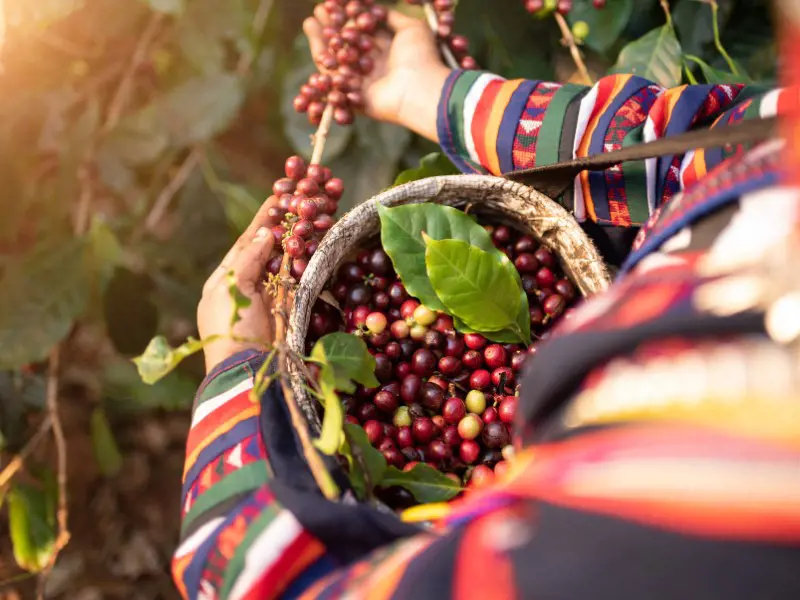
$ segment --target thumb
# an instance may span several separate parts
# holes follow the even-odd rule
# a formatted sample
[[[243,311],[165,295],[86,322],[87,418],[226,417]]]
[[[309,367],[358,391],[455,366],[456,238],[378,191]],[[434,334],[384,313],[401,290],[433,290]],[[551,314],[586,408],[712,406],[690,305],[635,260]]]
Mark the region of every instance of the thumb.
[[[247,295],[255,293],[260,285],[275,242],[270,229],[266,227],[261,227],[256,231],[254,236],[250,242],[242,248],[231,266],[232,271],[241,292]]]

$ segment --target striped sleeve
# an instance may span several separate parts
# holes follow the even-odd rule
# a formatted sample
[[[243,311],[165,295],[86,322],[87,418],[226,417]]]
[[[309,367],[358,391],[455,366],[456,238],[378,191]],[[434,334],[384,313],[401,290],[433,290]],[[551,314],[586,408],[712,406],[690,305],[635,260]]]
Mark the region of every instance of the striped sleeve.
[[[181,539],[173,558],[172,569],[175,582],[184,599],[208,598],[233,599],[250,598],[276,598],[290,586],[302,588],[330,569],[323,544],[309,534],[290,511],[281,506],[270,489],[273,472],[259,423],[262,404],[252,396],[254,375],[265,357],[252,352],[234,356],[212,372],[201,387],[196,397],[187,444],[182,493],[182,514]]]
[[[617,150],[636,144],[710,125],[721,126],[743,119],[780,112],[780,94],[738,84],[683,86],[667,90],[641,77],[620,74],[604,77],[592,87],[527,80],[507,80],[486,72],[455,70],[447,79],[440,101],[437,126],[441,147],[461,172],[500,175],[514,171]],[[621,165],[602,172],[585,172],[577,177],[572,188],[560,200],[578,219],[615,227],[642,226],[658,207],[737,151],[718,148]]]

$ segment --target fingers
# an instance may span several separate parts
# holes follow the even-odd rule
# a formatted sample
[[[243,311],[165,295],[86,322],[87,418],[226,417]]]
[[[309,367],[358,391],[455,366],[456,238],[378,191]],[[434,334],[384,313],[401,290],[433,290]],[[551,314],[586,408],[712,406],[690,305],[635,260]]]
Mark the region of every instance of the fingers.
[[[241,291],[246,295],[251,295],[256,292],[261,281],[275,241],[271,231],[266,227],[260,227],[247,245],[242,248],[234,260],[231,268]]]
[[[324,51],[326,46],[323,38],[322,31],[323,26],[317,18],[310,17],[305,20],[303,24],[303,30],[309,42],[310,50],[312,57],[316,57]]]
[[[315,19],[323,26],[330,24],[330,19],[329,19],[327,10],[325,8],[323,3],[320,3],[315,6],[313,13]]]

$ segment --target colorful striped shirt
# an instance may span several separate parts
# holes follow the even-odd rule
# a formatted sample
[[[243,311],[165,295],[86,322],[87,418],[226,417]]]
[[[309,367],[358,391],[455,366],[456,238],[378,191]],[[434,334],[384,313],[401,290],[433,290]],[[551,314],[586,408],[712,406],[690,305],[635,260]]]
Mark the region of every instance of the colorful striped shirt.
[[[739,84],[699,85],[666,89],[634,75],[614,75],[603,78],[592,87],[527,80],[506,80],[486,72],[457,70],[452,73],[445,84],[438,112],[438,133],[441,146],[456,166],[463,172],[500,175],[514,171],[621,149],[630,145],[699,128],[724,126],[744,119],[775,115],[790,99],[780,90],[765,91],[756,87]],[[559,200],[581,221],[589,220],[604,225],[623,227],[643,225],[656,209],[680,191],[690,186],[725,159],[742,150],[729,148],[704,150],[621,165],[602,172],[585,172],[576,178],[573,189]]]

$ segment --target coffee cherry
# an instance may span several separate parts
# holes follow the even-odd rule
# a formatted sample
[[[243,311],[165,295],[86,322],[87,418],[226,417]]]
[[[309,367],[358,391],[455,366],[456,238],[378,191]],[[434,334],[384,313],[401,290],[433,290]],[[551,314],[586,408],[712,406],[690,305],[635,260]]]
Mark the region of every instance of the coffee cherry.
[[[486,397],[484,393],[478,390],[472,390],[467,393],[465,401],[466,409],[471,413],[475,413],[479,414],[485,411],[487,404]]]
[[[566,307],[566,303],[561,295],[557,294],[552,294],[545,299],[542,305],[544,312],[551,317],[556,317],[562,314]]]
[[[372,252],[369,258],[369,263],[372,274],[384,276],[390,274],[393,270],[392,263],[390,258],[380,247]]]
[[[440,372],[444,375],[449,376],[457,374],[461,369],[461,362],[458,358],[450,356],[444,356],[439,360],[438,367]]]
[[[461,437],[466,440],[472,440],[478,437],[481,433],[483,429],[483,423],[480,417],[475,414],[468,414],[458,423],[458,432]]]
[[[520,273],[535,273],[539,267],[539,263],[533,254],[529,253],[520,253],[514,261],[514,265]]]
[[[488,370],[480,369],[473,372],[470,377],[470,387],[477,390],[482,390],[488,387],[491,383],[491,376]]]
[[[405,464],[405,459],[399,450],[395,448],[388,448],[384,450],[383,449],[382,453],[388,465],[393,466],[397,468],[402,468]]]
[[[513,386],[515,379],[514,371],[511,368],[503,366],[505,367],[499,367],[492,372],[491,376],[492,384],[499,388],[502,386],[505,387],[509,387]]]
[[[483,364],[483,357],[481,353],[475,350],[469,350],[463,354],[462,360],[463,364],[469,369],[475,370],[480,368]]]
[[[396,282],[391,284],[388,290],[388,292],[392,305],[399,306],[403,304],[408,298],[407,292],[401,282]]]
[[[572,9],[572,0],[558,0],[556,7],[556,9],[560,14],[565,15],[569,13]]]
[[[452,447],[458,446],[463,440],[458,433],[457,425],[451,424],[445,427],[442,432],[441,439],[447,446]]]
[[[412,340],[408,339],[404,339],[399,341],[404,360],[410,360],[417,348],[415,344]]]
[[[351,305],[366,305],[370,303],[372,296],[372,294],[368,286],[360,282],[352,287],[349,293],[348,300]]]
[[[513,354],[511,360],[511,368],[517,373],[521,371],[524,365],[527,356],[524,351],[520,351]]]
[[[572,26],[571,31],[573,36],[577,41],[581,42],[589,35],[590,29],[589,25],[584,21],[576,21]]]
[[[550,268],[554,268],[556,263],[554,255],[546,248],[542,247],[537,250],[534,255],[536,259],[542,266]]]
[[[377,309],[382,310],[386,310],[389,306],[389,298],[387,293],[379,291],[373,295],[373,303]]]
[[[363,427],[371,444],[377,447],[384,438],[384,432],[383,425],[376,420],[369,420],[364,423]]]
[[[531,325],[535,327],[540,326],[544,323],[545,314],[540,307],[535,305],[531,305],[529,310]]]
[[[428,330],[427,328],[423,326],[418,324],[414,324],[411,328],[409,334],[412,340],[419,342],[423,341]]]
[[[435,312],[423,305],[419,305],[413,312],[413,317],[416,322],[421,325],[426,326],[432,325],[436,320],[437,316]]]
[[[491,449],[500,449],[507,445],[510,441],[510,436],[506,427],[504,424],[498,421],[489,423],[485,426],[482,434],[481,439],[485,446]]]
[[[416,351],[412,357],[411,363],[412,369],[415,373],[421,377],[427,377],[433,374],[436,367],[436,359],[434,354],[429,350],[425,349],[421,349]]]
[[[382,333],[386,329],[387,321],[385,315],[379,312],[373,312],[366,317],[365,324],[368,330],[373,333],[378,334]]]
[[[445,339],[442,334],[434,330],[428,329],[425,334],[423,340],[424,345],[429,349],[434,350],[439,350],[443,348],[445,343]]]
[[[432,440],[435,434],[435,427],[433,421],[427,417],[422,417],[414,420],[412,426],[412,432],[413,436],[419,443],[426,444]]]
[[[377,408],[383,412],[392,413],[398,408],[398,399],[396,395],[391,392],[383,390],[377,393],[374,399],[374,403]]]
[[[464,440],[459,447],[459,458],[466,464],[474,464],[479,458],[481,449],[479,444],[473,440]]]
[[[412,374],[411,367],[410,363],[406,362],[398,362],[395,367],[395,375],[399,380],[403,380],[408,376]]]
[[[490,467],[483,465],[477,465],[473,470],[470,476],[469,484],[472,489],[481,489],[490,486],[494,481],[494,474]]]
[[[445,345],[444,352],[445,356],[460,358],[464,353],[465,344],[464,343],[463,338],[454,336],[447,336],[445,340]]]
[[[555,292],[559,294],[564,297],[567,302],[575,298],[575,292],[574,288],[570,282],[566,279],[561,279],[556,282],[553,288]]]
[[[501,454],[504,460],[511,462],[515,457],[515,451],[514,446],[510,444],[502,448]]]
[[[394,360],[398,360],[401,356],[401,350],[399,344],[396,342],[388,342],[384,349],[384,353],[391,359]]]
[[[460,65],[463,69],[468,70],[476,70],[478,67],[477,61],[471,56],[467,56],[460,60]]]
[[[311,225],[313,230],[313,220],[318,216],[318,209],[317,204],[312,200],[307,198],[300,201],[297,206],[297,213],[301,218],[312,222]]]
[[[494,369],[504,366],[507,360],[506,350],[500,344],[493,344],[484,349],[484,359],[486,364],[489,368]]]
[[[537,283],[540,288],[551,288],[555,284],[556,280],[555,275],[551,269],[547,267],[542,267],[536,274],[536,279]]]
[[[410,299],[403,302],[400,308],[401,314],[404,319],[414,318],[413,317],[415,311],[420,305],[419,301],[412,299]]]
[[[497,422],[499,420],[499,416],[496,409],[490,406],[485,410],[481,416],[482,421],[486,424]]]
[[[441,408],[445,397],[444,390],[437,385],[429,382],[423,384],[419,397],[421,404],[432,411],[439,411]]]
[[[593,0],[593,4],[594,8],[599,10],[604,8],[606,5],[606,0]]]
[[[302,238],[296,235],[292,235],[285,239],[284,246],[285,252],[290,256],[294,258],[299,258],[305,254],[305,243]]]
[[[404,406],[399,406],[401,407],[397,408],[393,417],[393,424],[398,427],[400,432],[404,428],[410,427],[412,421],[408,407]]]
[[[427,454],[431,460],[438,462],[443,461],[451,456],[451,449],[441,440],[433,440],[429,445]]]
[[[469,50],[469,43],[466,37],[459,35],[451,37],[449,44],[452,50],[457,54],[466,54]]]
[[[334,222],[332,217],[326,214],[322,214],[314,222],[315,231],[322,232],[326,231],[332,227]]]
[[[474,333],[470,333],[464,335],[464,341],[467,347],[473,350],[480,350],[487,344],[487,340],[479,334]]]
[[[403,401],[408,405],[415,403],[422,387],[422,379],[416,374],[412,373],[405,377],[401,383],[400,395]]]
[[[285,170],[286,176],[297,181],[305,175],[307,168],[305,161],[301,156],[290,156],[285,163]]]
[[[408,417],[401,420],[404,422],[408,421],[408,425],[403,425],[399,426],[396,436],[396,444],[402,449],[413,447],[415,442],[410,425],[412,420]]]
[[[498,408],[498,416],[503,423],[512,424],[514,420],[517,408],[518,401],[518,397],[514,396],[506,396],[501,402]]]
[[[442,408],[442,415],[447,423],[453,424],[457,424],[466,416],[466,407],[463,401],[459,398],[454,396],[447,399]]]
[[[409,335],[410,329],[404,320],[399,320],[392,323],[390,327],[391,334],[395,339],[400,340],[407,338]]]
[[[361,327],[366,325],[366,321],[371,312],[369,307],[365,305],[360,305],[355,308],[352,313],[352,325],[355,327]]]
[[[388,383],[392,378],[392,372],[393,370],[391,362],[385,354],[381,353],[375,353],[374,358],[376,363],[375,372],[376,378],[382,383]]]

